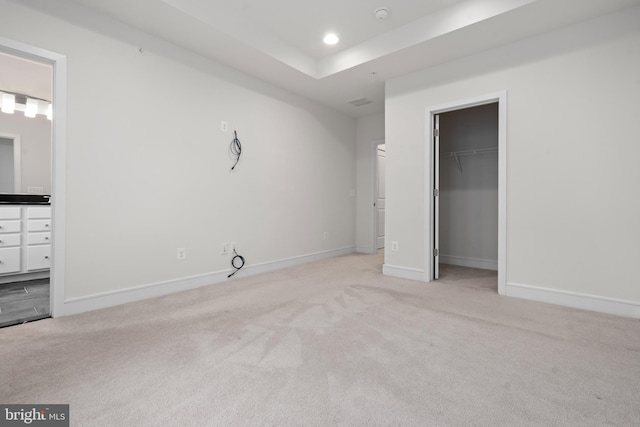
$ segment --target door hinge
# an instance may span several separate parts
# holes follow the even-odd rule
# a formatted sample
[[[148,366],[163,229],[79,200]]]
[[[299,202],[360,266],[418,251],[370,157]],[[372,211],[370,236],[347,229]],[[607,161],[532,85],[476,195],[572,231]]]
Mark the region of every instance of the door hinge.
[[[434,137],[439,137],[439,129],[434,129]]]
[[[433,256],[438,256],[439,251],[437,250],[439,249],[435,248],[433,250]]]
[[[439,195],[439,189],[434,189],[433,191],[433,195],[434,197],[438,197]]]

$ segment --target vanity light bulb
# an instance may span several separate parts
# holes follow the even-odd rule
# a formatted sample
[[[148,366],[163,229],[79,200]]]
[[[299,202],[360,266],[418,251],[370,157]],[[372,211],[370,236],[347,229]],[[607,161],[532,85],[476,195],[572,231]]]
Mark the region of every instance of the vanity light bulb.
[[[15,109],[15,95],[6,93],[2,93],[2,98],[1,111],[4,113],[13,114]]]
[[[34,99],[27,99],[26,104],[25,113],[24,111],[25,117],[27,117],[34,118],[36,115],[38,111],[38,101]]]
[[[46,108],[46,116],[48,120],[52,120],[52,104],[48,104]]]

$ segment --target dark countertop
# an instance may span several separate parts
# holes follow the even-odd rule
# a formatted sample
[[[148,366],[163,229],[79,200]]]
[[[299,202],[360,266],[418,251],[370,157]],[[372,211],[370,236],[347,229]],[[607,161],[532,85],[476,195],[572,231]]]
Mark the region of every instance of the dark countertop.
[[[45,205],[50,205],[50,195],[28,194],[6,193],[0,193],[0,205],[5,204],[9,204],[16,205],[14,204]]]

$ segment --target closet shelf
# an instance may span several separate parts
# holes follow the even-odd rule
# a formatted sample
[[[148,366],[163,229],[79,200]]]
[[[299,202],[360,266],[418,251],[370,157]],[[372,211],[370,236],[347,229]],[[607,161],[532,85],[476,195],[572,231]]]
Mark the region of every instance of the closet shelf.
[[[451,157],[455,158],[458,168],[462,173],[462,166],[459,157],[471,155],[483,154],[494,153],[498,153],[498,148],[487,148],[483,149],[466,150],[453,152],[446,152],[440,153],[440,157]]]
[[[459,151],[452,152],[448,152],[440,153],[441,158],[442,157],[458,157],[462,156],[471,155],[491,153],[497,152],[499,150],[496,148],[487,148],[483,149],[479,149]]]

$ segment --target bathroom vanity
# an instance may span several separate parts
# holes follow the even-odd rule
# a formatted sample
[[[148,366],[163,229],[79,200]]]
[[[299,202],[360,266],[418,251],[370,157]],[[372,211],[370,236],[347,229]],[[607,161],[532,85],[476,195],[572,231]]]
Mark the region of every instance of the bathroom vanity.
[[[44,202],[28,198],[21,202],[14,200],[3,202],[0,196],[0,284],[4,283],[48,277],[51,264],[51,207],[48,203],[48,196]]]

